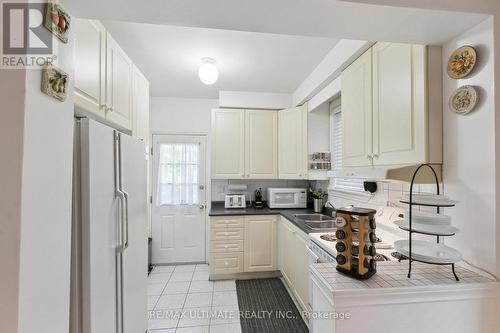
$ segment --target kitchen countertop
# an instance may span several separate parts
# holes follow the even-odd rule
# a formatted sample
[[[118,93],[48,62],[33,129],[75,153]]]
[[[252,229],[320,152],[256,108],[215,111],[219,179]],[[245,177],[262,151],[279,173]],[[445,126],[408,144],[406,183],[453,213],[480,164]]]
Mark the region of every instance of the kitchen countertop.
[[[226,209],[223,202],[212,202],[212,205],[208,216],[233,216],[256,215],[280,215],[284,217],[296,226],[307,234],[314,231],[310,230],[312,229],[307,228],[304,221],[295,217],[295,214],[314,214],[314,210],[312,208],[300,209],[272,209],[267,207],[260,209],[253,208],[251,205],[247,205],[247,208],[240,208]],[[317,230],[313,232],[318,232]]]
[[[366,292],[375,289],[406,288],[425,287],[440,286],[465,286],[476,283],[497,283],[492,277],[487,277],[464,267],[456,266],[455,269],[460,281],[456,282],[452,273],[451,266],[445,265],[433,265],[417,262],[412,262],[412,275],[410,279],[407,278],[408,268],[408,262],[404,261],[400,262],[396,261],[377,262],[377,274],[366,280],[358,280],[343,274],[336,270],[336,265],[332,263],[318,263],[310,265],[312,272],[326,283],[334,295],[352,291]]]

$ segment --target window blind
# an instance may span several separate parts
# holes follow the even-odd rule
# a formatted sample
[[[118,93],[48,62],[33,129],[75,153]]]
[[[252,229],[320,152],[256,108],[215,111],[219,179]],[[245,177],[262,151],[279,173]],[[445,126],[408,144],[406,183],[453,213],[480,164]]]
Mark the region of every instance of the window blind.
[[[341,106],[339,101],[335,101],[330,104],[330,109],[332,120],[332,145],[333,149],[332,154],[332,162],[333,170],[337,170],[342,168],[343,150],[343,137],[342,114]],[[335,178],[333,181],[333,190],[351,192],[365,192],[364,187],[363,180],[353,179],[345,179]]]

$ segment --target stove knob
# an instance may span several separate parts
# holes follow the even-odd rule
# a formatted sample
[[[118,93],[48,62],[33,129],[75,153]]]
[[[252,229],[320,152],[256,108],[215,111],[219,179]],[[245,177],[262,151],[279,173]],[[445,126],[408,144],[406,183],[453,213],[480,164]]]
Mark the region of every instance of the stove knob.
[[[337,242],[336,246],[335,247],[338,252],[343,252],[346,250],[346,246],[345,243],[341,242]]]
[[[370,242],[375,243],[377,242],[377,238],[374,232],[370,232],[369,234],[369,238]]]
[[[370,228],[372,229],[376,229],[376,223],[375,219],[371,219],[369,222]]]
[[[375,256],[376,254],[376,248],[372,245],[370,246],[369,247],[368,254],[371,256]]]

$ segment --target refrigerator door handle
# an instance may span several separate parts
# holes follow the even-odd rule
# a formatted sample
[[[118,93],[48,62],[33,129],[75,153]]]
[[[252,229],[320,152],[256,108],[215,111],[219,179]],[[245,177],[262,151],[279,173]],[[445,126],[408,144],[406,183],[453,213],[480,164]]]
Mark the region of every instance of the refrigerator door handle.
[[[129,194],[124,190],[123,185],[123,162],[122,145],[121,136],[122,135],[118,134],[120,139],[118,143],[118,146],[119,182],[118,181],[119,186],[118,191],[122,193],[123,206],[122,204],[123,209],[121,231],[122,229],[122,251],[128,248],[129,232],[128,233],[129,227],[128,223],[129,213],[128,215],[129,207],[128,202]]]
[[[128,215],[129,207],[128,202],[129,194],[122,187],[121,192],[123,193],[124,203],[125,203],[124,208],[124,222],[125,220],[124,227],[124,236],[125,238],[123,244],[123,250],[127,249],[128,248],[129,234],[129,213]]]
[[[125,194],[121,189],[122,178],[121,175],[121,138],[119,133],[115,129],[114,134],[114,142],[115,146],[114,153],[114,162],[115,184],[115,193],[116,197],[120,199],[120,220],[118,226],[118,234],[119,242],[117,250],[118,254],[123,252],[124,248],[124,224],[126,204]]]

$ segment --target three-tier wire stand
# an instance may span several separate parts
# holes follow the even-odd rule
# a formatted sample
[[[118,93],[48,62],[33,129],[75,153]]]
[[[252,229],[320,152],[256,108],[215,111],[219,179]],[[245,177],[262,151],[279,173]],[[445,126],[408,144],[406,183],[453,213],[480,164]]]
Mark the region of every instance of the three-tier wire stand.
[[[409,263],[408,278],[411,278],[412,261],[416,261],[436,265],[451,265],[452,271],[456,281],[460,281],[455,271],[455,262],[435,262],[417,259],[412,256],[412,242],[413,234],[416,233],[436,236],[438,245],[440,242],[440,237],[447,236],[453,236],[455,232],[449,233],[430,232],[417,231],[412,228],[412,208],[417,205],[420,206],[436,207],[436,210],[439,215],[441,207],[453,207],[455,203],[439,203],[437,202],[432,204],[424,203],[416,203],[413,199],[413,189],[415,180],[418,173],[424,167],[430,168],[433,173],[435,179],[437,196],[440,194],[439,183],[436,172],[430,164],[421,164],[416,169],[412,177],[410,188],[409,201],[403,200],[399,201],[409,205],[409,211],[408,228],[404,228],[400,226],[400,228],[408,232],[409,234],[409,250],[407,255]],[[399,262],[404,258],[400,257]]]

